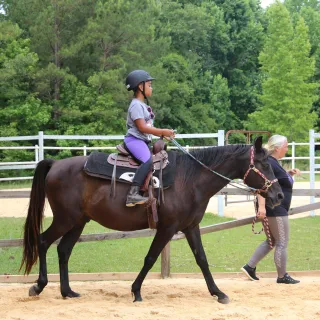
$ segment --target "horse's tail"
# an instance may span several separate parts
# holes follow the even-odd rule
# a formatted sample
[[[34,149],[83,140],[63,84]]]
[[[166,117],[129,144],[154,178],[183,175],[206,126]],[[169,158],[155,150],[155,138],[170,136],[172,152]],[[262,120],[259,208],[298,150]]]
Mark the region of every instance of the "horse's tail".
[[[24,227],[23,250],[23,255],[19,272],[25,264],[24,274],[29,274],[31,270],[33,265],[37,262],[38,256],[38,244],[40,232],[40,229],[42,229],[42,223],[45,200],[45,180],[48,173],[54,161],[55,160],[50,159],[46,159],[39,162],[36,168],[33,180],[27,217]]]

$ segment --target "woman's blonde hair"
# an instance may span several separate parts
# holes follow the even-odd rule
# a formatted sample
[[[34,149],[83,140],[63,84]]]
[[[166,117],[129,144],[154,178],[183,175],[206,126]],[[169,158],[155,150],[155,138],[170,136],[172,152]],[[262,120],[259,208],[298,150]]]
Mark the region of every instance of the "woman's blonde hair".
[[[274,135],[270,137],[267,144],[264,146],[267,150],[269,154],[273,153],[275,149],[275,148],[279,148],[282,147],[287,140],[288,139],[284,136],[280,135]]]

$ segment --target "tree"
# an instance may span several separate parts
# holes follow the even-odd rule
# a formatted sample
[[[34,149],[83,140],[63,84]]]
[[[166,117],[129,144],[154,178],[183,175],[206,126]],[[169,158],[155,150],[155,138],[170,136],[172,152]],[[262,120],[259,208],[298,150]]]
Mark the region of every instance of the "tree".
[[[261,69],[263,78],[262,86],[263,92],[261,99],[263,106],[253,113],[249,115],[249,120],[246,124],[249,129],[266,130],[285,135],[291,140],[302,141],[307,137],[309,129],[313,127],[316,119],[316,114],[311,111],[312,104],[316,98],[315,92],[316,84],[311,82],[315,69],[314,59],[309,57],[310,51],[310,43],[308,37],[308,30],[302,18],[300,18],[294,30],[289,13],[285,6],[279,2],[277,2],[269,7],[267,14],[269,23],[267,31],[267,36],[264,48],[259,57],[262,67]]]
[[[212,117],[216,120],[219,129],[229,130],[236,127],[237,122],[237,118],[231,110],[230,94],[230,90],[228,87],[228,81],[220,75],[216,75],[218,76],[214,76],[210,99],[212,108]]]
[[[284,3],[290,12],[294,20],[298,21],[300,17],[303,17],[305,22],[308,27],[309,33],[309,37],[311,46],[310,55],[314,57],[315,61],[315,70],[314,81],[320,85],[320,2],[316,0],[286,0]],[[318,115],[317,126],[319,130],[320,124],[319,118],[320,114],[320,88],[318,88],[317,94],[318,98],[313,104],[313,109]]]
[[[25,135],[34,134],[40,130],[42,126],[48,122],[50,114],[50,106],[43,104],[37,97],[33,91],[38,59],[37,55],[30,50],[30,40],[21,38],[22,30],[15,24],[13,24],[9,21],[0,21],[0,135],[6,136],[11,135]]]
[[[52,112],[53,124],[61,114],[60,109],[61,87],[64,81],[68,76],[68,71],[64,66],[66,62],[64,52],[74,37],[82,27],[91,11],[89,10],[95,3],[91,0],[20,0],[5,0],[5,9],[9,19],[19,24],[25,31],[31,40],[31,47],[39,56],[39,63],[43,68],[40,73],[38,82],[39,97],[48,103],[52,103],[53,107],[53,114]],[[46,78],[49,80],[46,87],[41,81]]]
[[[254,0],[215,0],[214,2],[221,8],[224,14],[224,20],[228,27],[228,34],[230,41],[230,46],[227,53],[228,64],[222,73],[223,77],[227,79],[230,90],[231,109],[234,114],[239,119],[235,129],[243,127],[242,121],[246,120],[249,113],[253,112],[259,106],[257,97],[260,89],[260,84],[258,56],[262,48],[263,44],[264,36],[262,23],[263,21],[262,11],[258,1]]]

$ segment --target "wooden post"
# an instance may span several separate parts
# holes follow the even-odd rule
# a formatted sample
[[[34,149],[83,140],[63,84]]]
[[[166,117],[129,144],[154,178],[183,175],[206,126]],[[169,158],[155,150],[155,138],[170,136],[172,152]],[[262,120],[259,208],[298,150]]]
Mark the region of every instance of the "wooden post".
[[[170,240],[161,253],[161,276],[163,279],[166,278],[170,277]]]

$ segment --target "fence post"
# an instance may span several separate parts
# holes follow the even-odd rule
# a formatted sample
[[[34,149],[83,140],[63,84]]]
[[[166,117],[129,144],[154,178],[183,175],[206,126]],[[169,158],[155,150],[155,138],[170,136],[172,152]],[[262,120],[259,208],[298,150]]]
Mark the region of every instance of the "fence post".
[[[309,142],[310,170],[310,189],[314,189],[315,187],[315,143],[314,130],[309,130]],[[312,204],[315,202],[315,198],[314,196],[310,196],[310,204]],[[315,216],[315,212],[314,211],[310,211],[310,216]]]
[[[39,143],[39,161],[43,160],[44,158],[44,138],[43,131],[39,131],[38,139]]]
[[[220,216],[224,216],[224,196],[222,195],[218,195],[218,215]],[[224,130],[218,130],[218,146],[224,146]]]
[[[35,160],[38,164],[39,160],[39,146],[37,145],[35,145]]]
[[[162,251],[161,254],[161,276],[163,279],[166,278],[170,277],[170,240],[168,243]]]
[[[296,168],[295,167],[295,143],[296,142],[292,141],[292,169]]]
[[[83,148],[84,157],[85,156],[87,156],[87,149],[86,144]]]

